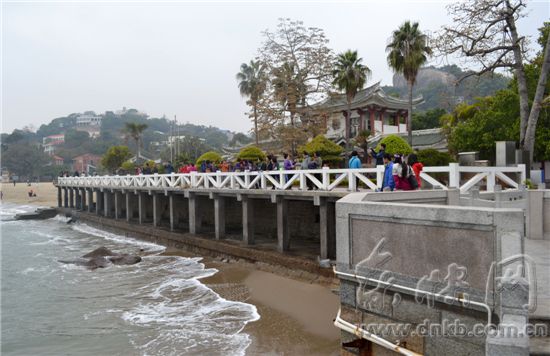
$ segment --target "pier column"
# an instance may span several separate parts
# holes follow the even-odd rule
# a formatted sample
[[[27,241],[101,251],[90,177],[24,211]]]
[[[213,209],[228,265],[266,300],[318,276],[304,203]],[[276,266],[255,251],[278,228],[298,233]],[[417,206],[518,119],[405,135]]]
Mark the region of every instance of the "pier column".
[[[93,191],[92,189],[88,189],[87,193],[88,199],[87,209],[89,213],[93,212],[94,204],[93,195]]]
[[[243,242],[247,245],[251,245],[255,243],[255,237],[253,217],[253,201],[246,195],[242,195],[242,214],[243,236]]]
[[[215,238],[219,240],[225,236],[225,230],[226,232],[225,225],[225,198],[216,194],[214,197],[214,206],[215,228]]]
[[[70,208],[74,208],[75,207],[74,202],[74,192],[73,188],[69,188],[69,206]]]
[[[101,190],[96,190],[96,214],[99,216],[103,208],[104,202],[104,197],[103,192],[99,191]]]
[[[82,209],[82,204],[81,206],[82,201],[82,197],[80,195],[80,190],[79,188],[75,188],[74,191],[74,199],[75,197],[74,205],[77,211]]]
[[[159,198],[158,194],[154,193],[152,193],[153,209],[153,226],[158,227],[160,224],[161,213],[160,209]]]
[[[289,249],[290,241],[289,225],[288,212],[288,201],[279,195],[277,198],[277,227],[278,247],[278,251],[281,252],[287,251]]]
[[[125,194],[126,213],[126,221],[129,222],[131,221],[129,220],[133,217],[133,213],[134,211],[130,201],[132,192],[126,191]]]
[[[106,189],[103,193],[104,197],[104,216],[106,217],[110,217],[110,216],[111,208],[112,210],[110,191],[109,193]]]
[[[170,192],[169,199],[170,220],[170,231],[174,231],[176,226],[179,224],[179,214],[177,214],[176,209],[175,194],[171,193]]]
[[[146,210],[145,201],[146,199],[145,194],[147,193],[139,192],[138,195],[138,204],[139,220],[139,224],[143,224],[145,222],[146,218]]]
[[[335,258],[335,208],[334,204],[328,202],[328,198],[320,198],[319,212],[320,216],[320,255],[321,259],[331,259]]]
[[[195,193],[189,193],[189,199],[188,197],[189,205],[189,233],[194,234],[200,233],[202,221],[201,220],[200,213],[198,207],[199,202]]]
[[[68,188],[63,188],[64,194],[64,205],[62,205],[66,208],[70,207],[69,206],[68,199],[69,201],[68,196]]]
[[[83,211],[87,210],[86,209],[86,189],[81,189],[80,194],[80,209]]]
[[[57,196],[58,206],[59,208],[62,207],[62,189],[61,187],[57,187]]]
[[[122,193],[119,191],[115,191],[114,194],[114,199],[115,215],[115,219],[119,220],[122,216]]]

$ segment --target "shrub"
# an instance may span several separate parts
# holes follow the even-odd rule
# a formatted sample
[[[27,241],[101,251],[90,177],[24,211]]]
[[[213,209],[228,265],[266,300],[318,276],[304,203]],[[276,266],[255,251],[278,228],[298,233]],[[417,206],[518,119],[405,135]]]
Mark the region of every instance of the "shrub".
[[[397,154],[407,155],[413,152],[411,147],[404,139],[399,136],[395,135],[388,135],[380,141],[376,149],[378,151],[382,143],[386,144],[386,148],[385,152],[392,155]]]
[[[420,162],[425,166],[446,166],[450,164],[453,160],[450,154],[446,152],[440,152],[435,149],[431,149],[422,150],[417,152],[417,157],[419,162]]]
[[[255,146],[251,146],[243,148],[242,148],[236,158],[240,158],[242,160],[246,160],[254,162],[260,160],[262,161],[266,159],[266,155],[265,154],[262,150]]]
[[[204,161],[210,161],[210,162],[218,164],[219,163],[222,161],[222,157],[218,153],[213,151],[208,151],[210,152],[207,152],[202,155],[197,159],[196,164],[199,165]]]
[[[127,160],[132,156],[127,146],[111,146],[102,158],[101,161],[102,166],[106,168],[108,171],[113,172],[117,169]]]
[[[128,160],[128,161],[123,162],[121,166],[122,169],[127,172],[133,172],[135,169],[135,164],[131,161]]]
[[[339,146],[327,138],[323,135],[318,135],[311,141],[304,145],[299,147],[298,149],[300,153],[304,152],[304,151],[311,155],[316,152],[320,155],[324,163],[327,163],[332,166],[339,164],[343,159],[339,156],[343,151],[342,147]]]

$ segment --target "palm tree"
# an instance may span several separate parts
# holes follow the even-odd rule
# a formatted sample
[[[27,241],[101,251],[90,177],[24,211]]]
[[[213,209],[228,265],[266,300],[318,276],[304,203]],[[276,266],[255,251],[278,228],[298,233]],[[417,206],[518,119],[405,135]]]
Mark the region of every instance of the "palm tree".
[[[140,156],[141,140],[142,135],[143,131],[149,126],[146,124],[142,124],[131,122],[129,122],[125,124],[125,128],[124,130],[127,136],[131,137],[136,143],[137,148],[137,152],[136,161],[139,161]]]
[[[346,138],[346,151],[349,153],[351,117],[351,104],[357,92],[363,88],[371,73],[370,69],[366,66],[361,64],[362,58],[358,57],[358,52],[349,50],[338,55],[332,74],[334,78],[333,83],[338,89],[345,92],[347,100],[348,108],[346,118],[346,130],[345,134]]]
[[[257,111],[258,109],[258,102],[261,96],[264,92],[266,88],[266,84],[264,68],[260,61],[251,60],[249,64],[241,63],[240,72],[236,74],[236,78],[239,82],[238,86],[242,97],[249,97],[249,104],[253,107],[253,112],[255,136],[255,141],[257,146],[259,140]]]
[[[421,66],[426,63],[429,55],[433,52],[428,45],[428,37],[418,29],[419,24],[415,22],[411,24],[410,21],[406,21],[398,30],[394,31],[386,48],[388,64],[392,68],[394,72],[402,74],[408,83],[408,96],[409,102],[407,128],[408,134],[408,142],[412,147],[412,93],[418,72]]]

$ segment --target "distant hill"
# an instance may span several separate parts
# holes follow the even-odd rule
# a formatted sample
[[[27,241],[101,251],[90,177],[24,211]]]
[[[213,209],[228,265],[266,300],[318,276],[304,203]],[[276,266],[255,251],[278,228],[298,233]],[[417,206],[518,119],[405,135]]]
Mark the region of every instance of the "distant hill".
[[[503,75],[487,73],[480,77],[472,76],[465,79],[457,86],[457,81],[469,73],[454,64],[437,68],[432,66],[423,68],[419,71],[414,89],[414,96],[422,95],[426,102],[417,108],[423,111],[432,109],[441,108],[447,111],[452,110],[456,104],[463,102],[471,103],[477,97],[482,97],[494,94],[498,90],[506,88],[511,79]],[[384,91],[390,95],[396,96],[402,98],[407,98],[407,84],[404,78],[400,73],[393,76],[393,86],[383,86]]]

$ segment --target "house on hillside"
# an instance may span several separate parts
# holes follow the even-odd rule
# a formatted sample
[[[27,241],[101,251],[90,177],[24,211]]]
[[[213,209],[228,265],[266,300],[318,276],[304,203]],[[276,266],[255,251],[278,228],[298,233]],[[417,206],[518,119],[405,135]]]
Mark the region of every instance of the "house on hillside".
[[[54,155],[56,147],[57,146],[64,144],[65,140],[65,135],[63,134],[55,134],[57,135],[52,135],[44,137],[43,140],[42,145],[44,149],[44,152],[51,156],[52,155]]]
[[[92,172],[96,171],[97,167],[101,160],[101,156],[93,154],[87,153],[86,154],[80,155],[72,159],[73,165],[73,171],[83,172],[89,174]]]
[[[93,138],[100,136],[100,130],[103,117],[101,116],[89,114],[82,114],[76,117],[76,125],[75,129],[78,131],[82,131],[87,132]]]
[[[63,158],[56,155],[53,155],[52,158],[52,164],[56,166],[63,166],[64,164],[64,160]]]

